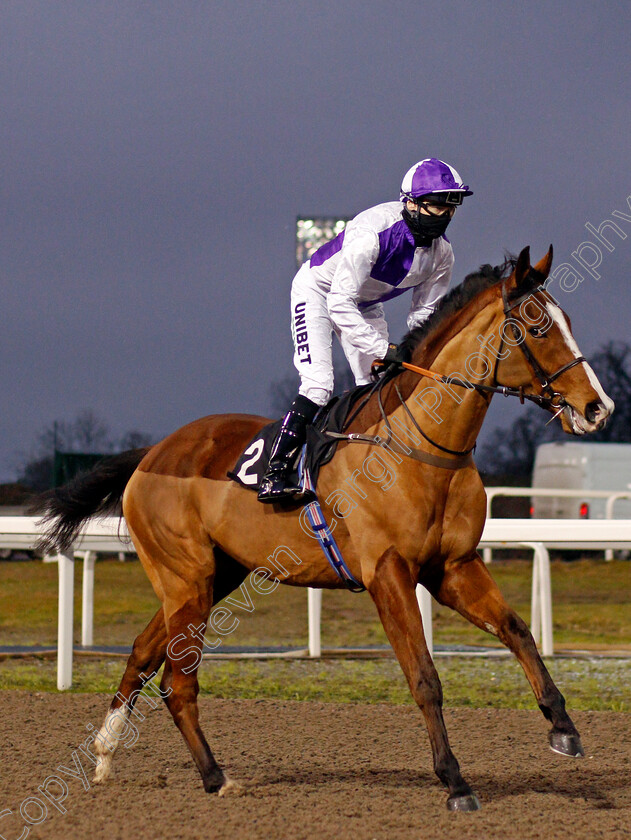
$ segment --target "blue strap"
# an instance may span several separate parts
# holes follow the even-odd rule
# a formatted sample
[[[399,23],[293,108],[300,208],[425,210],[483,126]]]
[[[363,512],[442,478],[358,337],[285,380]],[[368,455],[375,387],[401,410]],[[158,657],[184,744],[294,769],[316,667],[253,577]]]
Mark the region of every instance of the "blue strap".
[[[313,496],[313,500],[304,507],[311,527],[317,538],[327,560],[335,572],[351,591],[356,592],[365,591],[365,587],[355,579],[345,562],[333,535],[325,519],[314,489],[306,462],[306,443],[301,454],[298,470],[302,488]]]

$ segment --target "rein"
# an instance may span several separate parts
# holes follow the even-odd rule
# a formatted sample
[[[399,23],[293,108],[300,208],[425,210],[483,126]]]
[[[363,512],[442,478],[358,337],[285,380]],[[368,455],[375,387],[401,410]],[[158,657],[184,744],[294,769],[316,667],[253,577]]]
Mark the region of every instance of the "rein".
[[[482,393],[494,394],[498,393],[506,397],[515,396],[519,398],[522,405],[526,399],[542,407],[553,409],[562,409],[568,404],[561,394],[551,389],[551,384],[564,373],[579,364],[586,361],[584,356],[578,356],[552,374],[547,374],[527,345],[516,321],[509,316],[512,310],[518,307],[534,293],[542,289],[545,278],[532,267],[528,275],[538,280],[538,285],[515,300],[509,301],[505,281],[501,288],[505,320],[504,324],[508,323],[519,348],[532,368],[542,388],[541,394],[525,393],[524,387],[516,388],[497,384],[497,370],[504,341],[503,332],[500,328],[501,340],[496,357],[494,376],[495,385],[476,384],[453,377],[448,377],[406,362],[401,363],[402,367],[445,384],[452,384]]]
[[[476,384],[453,376],[446,376],[407,362],[399,362],[400,367],[443,384],[459,386],[483,394],[500,394],[506,397],[517,396],[522,404],[527,400],[555,412],[553,420],[568,404],[563,395],[552,388],[552,383],[571,368],[586,361],[584,356],[577,357],[551,374],[547,374],[527,345],[517,322],[509,314],[535,292],[541,290],[545,278],[532,267],[529,274],[539,280],[538,285],[512,302],[508,298],[506,283],[502,283],[502,296],[505,319],[502,326],[509,323],[516,342],[541,386],[541,394],[526,393],[523,386],[516,388],[497,383],[497,368],[504,340],[503,333],[496,360],[493,385]],[[394,386],[401,405],[415,428],[427,442],[444,453],[455,456],[451,459],[435,456],[420,450],[397,444],[402,453],[422,462],[448,469],[460,469],[472,463],[471,454],[477,444],[464,451],[448,449],[430,438],[421,428],[408,407],[395,381]],[[387,442],[379,437],[355,433],[345,434],[326,432],[330,437],[390,448],[393,441],[392,429],[382,401],[382,387],[393,379],[386,376],[381,376],[345,423],[346,428],[376,392],[380,411],[388,433]],[[375,368],[384,365],[380,359],[373,364],[373,372],[377,375]]]
[[[422,376],[428,377],[444,384],[452,384],[471,390],[475,390],[481,393],[500,394],[506,397],[514,396],[519,398],[522,405],[527,399],[540,406],[554,408],[563,407],[567,404],[561,394],[554,392],[552,396],[545,396],[541,394],[525,393],[523,386],[518,388],[498,384],[494,385],[477,384],[454,377],[445,376],[408,363],[402,362],[401,366]],[[546,380],[546,386],[567,370],[580,362],[586,361],[583,356],[566,365]],[[554,401],[559,398],[559,402]]]

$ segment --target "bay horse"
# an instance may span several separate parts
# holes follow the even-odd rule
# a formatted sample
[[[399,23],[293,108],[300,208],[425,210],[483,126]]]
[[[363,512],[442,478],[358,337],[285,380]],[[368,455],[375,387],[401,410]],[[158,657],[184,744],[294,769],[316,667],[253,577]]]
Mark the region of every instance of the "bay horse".
[[[566,314],[545,290],[553,249],[532,268],[528,249],[496,270],[486,265],[443,298],[427,323],[409,332],[401,346],[410,363],[395,375],[389,375],[356,412],[347,430],[364,443],[342,439],[332,460],[321,469],[317,489],[327,520],[336,519],[335,537],[353,577],[368,590],[427,727],[436,775],[448,790],[447,808],[467,812],[479,808],[478,798],[463,777],[450,746],[442,712],[442,686],[426,644],[414,587],[421,582],[434,598],[501,640],[520,662],[543,714],[550,723],[549,744],[556,753],[583,756],[579,734],[523,620],[507,605],[477,551],[485,520],[485,489],[470,454],[494,392],[500,391],[532,400],[559,417],[565,432],[581,435],[601,428],[615,407],[575,344]],[[93,749],[98,761],[95,781],[104,781],[110,773],[113,751],[106,738],[122,730],[146,677],[164,667],[160,691],[194,759],[207,792],[227,793],[231,784],[214,757],[198,722],[198,668],[211,607],[236,590],[253,570],[261,582],[325,588],[344,588],[301,519],[301,508],[261,505],[254,494],[226,477],[249,442],[269,420],[255,416],[226,414],[206,417],[189,424],[152,447],[115,456],[72,485],[47,494],[40,507],[49,526],[44,539],[50,548],[70,545],[88,516],[106,512],[120,500],[135,548],[162,606],[135,641],[121,683]],[[283,546],[296,562],[277,561]],[[380,481],[386,470],[397,480]]]

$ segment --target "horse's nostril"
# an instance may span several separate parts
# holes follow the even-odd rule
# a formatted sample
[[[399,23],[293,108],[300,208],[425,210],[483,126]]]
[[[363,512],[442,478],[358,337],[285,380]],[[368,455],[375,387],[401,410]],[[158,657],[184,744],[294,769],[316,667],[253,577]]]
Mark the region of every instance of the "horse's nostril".
[[[599,402],[592,402],[587,405],[585,411],[585,417],[590,423],[594,423],[600,411],[604,406]]]

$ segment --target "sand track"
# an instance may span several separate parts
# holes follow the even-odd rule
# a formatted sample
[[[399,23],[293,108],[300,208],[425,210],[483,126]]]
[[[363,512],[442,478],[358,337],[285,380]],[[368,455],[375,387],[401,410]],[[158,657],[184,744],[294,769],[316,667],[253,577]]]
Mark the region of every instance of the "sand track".
[[[200,700],[202,724],[217,757],[231,776],[245,785],[243,796],[206,796],[189,755],[165,708],[161,706],[137,724],[139,740],[129,749],[121,748],[115,759],[116,777],[107,785],[84,788],[79,778],[67,778],[69,791],[62,814],[50,804],[42,823],[31,828],[30,838],[109,840],[116,838],[202,838],[212,840],[251,838],[346,840],[416,838],[484,838],[568,838],[631,838],[631,715],[612,713],[578,713],[574,715],[586,750],[586,759],[575,760],[555,755],[547,748],[547,724],[538,712],[482,710],[446,710],[446,720],[453,747],[465,775],[482,799],[483,809],[474,815],[449,814],[445,807],[446,796],[433,773],[427,739],[418,711],[411,707],[258,701]],[[44,800],[38,789],[60,764],[73,768],[72,750],[88,735],[87,724],[100,725],[110,698],[96,695],[67,695],[3,692],[0,716],[0,808],[15,812],[0,821],[0,834],[10,840],[19,836],[25,821],[19,817],[20,806],[29,796]],[[33,799],[25,807],[33,820],[43,814]],[[60,789],[52,782],[53,796]]]

